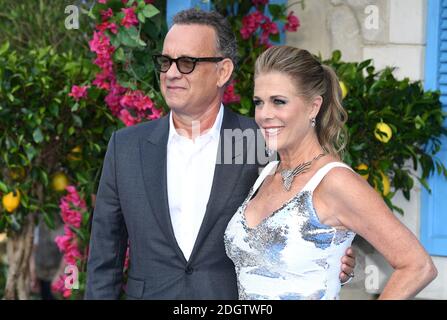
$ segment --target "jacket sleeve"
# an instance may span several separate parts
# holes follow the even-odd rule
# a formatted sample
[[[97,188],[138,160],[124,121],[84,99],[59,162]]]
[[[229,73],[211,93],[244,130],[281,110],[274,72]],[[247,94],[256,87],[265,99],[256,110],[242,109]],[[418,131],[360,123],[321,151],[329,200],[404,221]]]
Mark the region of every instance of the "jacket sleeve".
[[[93,216],[88,260],[87,267],[87,282],[85,299],[119,299],[122,288],[124,260],[127,247],[127,241],[128,237],[125,223],[121,209],[117,186],[116,176],[115,137],[116,133],[113,133],[109,142],[103,165]]]

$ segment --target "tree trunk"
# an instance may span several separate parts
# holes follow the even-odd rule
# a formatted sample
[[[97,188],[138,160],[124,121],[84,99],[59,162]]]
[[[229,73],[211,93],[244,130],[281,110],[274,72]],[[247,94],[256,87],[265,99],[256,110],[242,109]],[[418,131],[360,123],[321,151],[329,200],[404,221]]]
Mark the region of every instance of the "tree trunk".
[[[30,283],[29,276],[29,267],[30,259],[33,243],[35,219],[34,213],[29,213],[25,219],[20,231],[9,235],[7,242],[8,273],[4,295],[4,299],[9,300],[19,299],[24,300],[29,299],[29,288]]]

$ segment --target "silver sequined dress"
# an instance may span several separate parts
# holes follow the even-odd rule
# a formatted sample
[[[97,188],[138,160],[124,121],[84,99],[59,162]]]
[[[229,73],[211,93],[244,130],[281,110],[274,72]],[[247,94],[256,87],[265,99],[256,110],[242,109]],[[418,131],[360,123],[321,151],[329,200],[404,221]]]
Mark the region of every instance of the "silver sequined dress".
[[[312,200],[313,192],[328,171],[335,167],[345,167],[351,169],[346,165],[339,162],[328,163],[317,171],[301,191],[253,228],[248,227],[245,218],[245,210],[248,203],[267,176],[275,172],[278,162],[274,161],[268,164],[261,173],[247,197],[228,224],[224,237],[226,252],[235,264],[238,284],[239,299],[338,299],[341,284],[339,278],[341,270],[341,259],[347,249],[351,244],[356,233],[346,230],[338,229],[321,223],[315,211]]]

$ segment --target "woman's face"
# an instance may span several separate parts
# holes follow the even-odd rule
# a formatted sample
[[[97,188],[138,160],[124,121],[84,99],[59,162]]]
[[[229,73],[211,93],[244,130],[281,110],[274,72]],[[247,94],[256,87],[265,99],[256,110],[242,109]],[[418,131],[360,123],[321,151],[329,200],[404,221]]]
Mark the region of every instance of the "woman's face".
[[[313,102],[306,102],[303,96],[298,95],[298,91],[292,78],[285,74],[278,72],[269,72],[258,75],[255,79],[254,96],[253,100],[255,107],[255,119],[263,134],[269,149],[279,151],[296,148],[309,134],[315,134],[311,124],[311,119],[317,115],[321,101],[321,97],[316,98]]]

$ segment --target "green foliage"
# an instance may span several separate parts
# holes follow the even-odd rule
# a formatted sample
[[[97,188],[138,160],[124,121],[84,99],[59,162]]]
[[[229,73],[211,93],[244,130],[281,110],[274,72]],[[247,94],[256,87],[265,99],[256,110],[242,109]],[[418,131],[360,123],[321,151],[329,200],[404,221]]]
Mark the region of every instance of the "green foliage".
[[[85,35],[79,30],[69,30],[65,28],[65,21],[69,13],[65,13],[65,8],[69,5],[78,5],[84,1],[54,0],[12,1],[8,0],[0,0],[0,34],[0,44],[10,42],[12,48],[20,52],[29,50],[35,48],[40,48],[50,46],[59,52],[70,50],[77,53],[83,51],[87,46],[85,39]],[[79,12],[79,21],[80,27],[87,26],[88,20],[86,15]]]
[[[90,61],[76,56],[70,52],[58,55],[50,46],[21,53],[9,49],[7,44],[0,49],[0,187],[2,194],[18,189],[21,193],[21,206],[10,215],[2,208],[0,212],[0,231],[18,231],[26,214],[30,212],[39,212],[51,227],[52,217],[58,212],[58,203],[61,193],[56,192],[51,188],[52,175],[57,172],[63,172],[68,176],[71,183],[82,183],[91,193],[95,189],[99,171],[108,140],[112,131],[118,128],[118,121],[111,116],[108,110],[103,104],[98,102],[103,100],[102,92],[94,88],[89,89],[87,99],[75,103],[69,95],[72,85],[79,84],[96,71]],[[74,158],[71,150],[78,146],[80,151]]]
[[[344,160],[354,168],[363,162],[369,168],[360,172],[362,174],[369,174],[368,182],[382,191],[380,171],[390,177],[394,192],[390,192],[384,199],[390,207],[402,213],[401,209],[394,206],[391,200],[397,191],[401,191],[406,199],[410,200],[410,192],[414,185],[414,178],[420,181],[423,186],[429,190],[426,179],[431,174],[436,172],[447,177],[447,170],[436,154],[440,149],[442,137],[447,135],[447,128],[443,127],[447,114],[442,111],[439,92],[424,91],[421,81],[411,81],[407,78],[399,80],[394,77],[392,67],[377,72],[370,59],[359,63],[348,63],[341,61],[341,55],[340,51],[335,51],[330,59],[322,62],[329,65],[335,69],[341,81],[345,83],[348,89],[348,93],[343,103],[348,113],[349,147]],[[392,138],[386,143],[379,141],[374,134],[376,124],[382,121],[390,126],[392,130]]]

